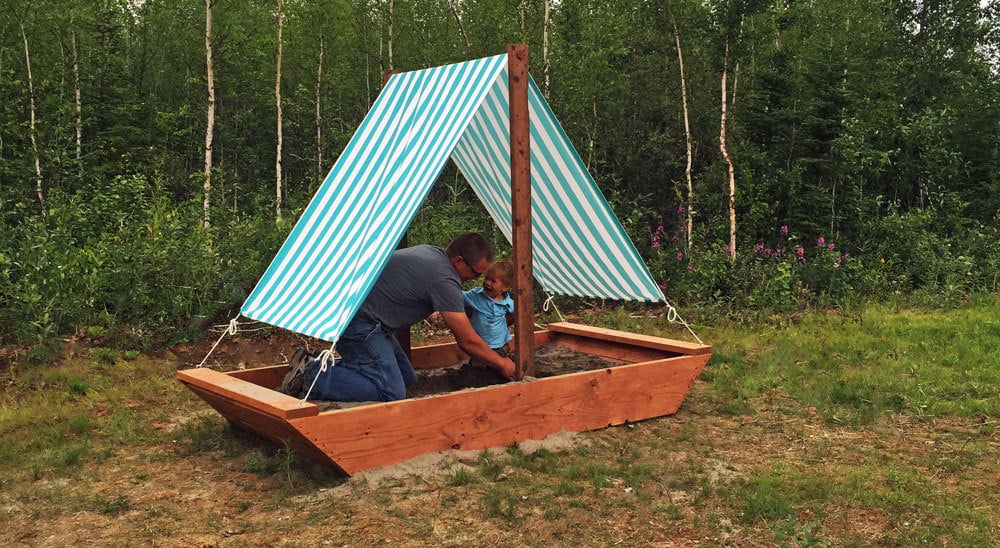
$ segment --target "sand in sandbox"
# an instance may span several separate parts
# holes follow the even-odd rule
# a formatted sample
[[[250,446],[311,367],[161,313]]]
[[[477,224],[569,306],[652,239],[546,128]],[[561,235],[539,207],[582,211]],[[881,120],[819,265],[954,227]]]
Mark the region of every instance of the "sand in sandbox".
[[[479,364],[467,363],[455,366],[417,371],[417,382],[407,388],[407,398],[423,397],[465,389],[489,386],[508,382],[496,370]],[[541,378],[620,365],[625,362],[611,360],[590,354],[579,352],[554,344],[548,344],[536,348],[534,353],[535,377]]]
[[[407,398],[419,398],[466,389],[483,387],[511,382],[506,380],[496,371],[485,366],[464,363],[448,367],[416,370],[417,382],[407,387]],[[555,344],[547,344],[534,348],[535,378],[542,378],[621,365],[627,363],[577,351]],[[321,411],[366,405],[374,402],[342,402],[310,400],[319,406]]]

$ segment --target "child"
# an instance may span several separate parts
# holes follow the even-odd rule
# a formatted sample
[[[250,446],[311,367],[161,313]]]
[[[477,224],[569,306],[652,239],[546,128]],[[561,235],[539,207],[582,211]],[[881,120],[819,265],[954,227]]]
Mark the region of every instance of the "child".
[[[513,282],[514,270],[512,262],[506,258],[492,263],[485,272],[482,286],[463,292],[466,312],[474,329],[490,347],[502,355],[507,355],[507,344],[512,338],[508,328],[508,321],[514,309],[514,303],[508,292]]]

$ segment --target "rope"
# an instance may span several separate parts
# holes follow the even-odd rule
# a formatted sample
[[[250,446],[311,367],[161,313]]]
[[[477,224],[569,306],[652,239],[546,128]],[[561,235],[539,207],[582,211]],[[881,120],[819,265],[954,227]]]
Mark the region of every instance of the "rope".
[[[302,399],[302,403],[306,403],[314,387],[320,376],[328,370],[328,367],[335,364],[334,351],[337,342],[335,339],[332,343],[330,348],[322,351],[318,355],[316,359],[320,362],[320,367],[317,373],[314,377],[308,389]]]
[[[661,296],[667,307],[666,313],[665,315],[668,322],[673,323],[681,323],[700,345],[704,346],[704,342],[700,339],[687,322],[682,318],[677,310],[666,298],[662,291],[660,291]]]
[[[555,304],[554,299],[554,294],[550,293],[547,293],[548,297],[546,299],[543,303],[542,308],[543,312],[548,312],[550,306],[556,313],[560,321],[565,321],[565,319],[561,312]]]
[[[248,321],[244,321],[239,329],[240,332],[245,333],[263,331],[274,329],[274,326],[266,324],[262,322],[252,320]],[[228,330],[230,326],[228,324],[220,324],[214,325],[207,331],[212,332],[223,332]],[[260,325],[260,327],[247,327],[252,325]]]
[[[233,318],[231,319],[226,329],[222,333],[218,339],[203,359],[197,366],[197,368],[201,368],[220,343],[227,334],[234,335],[238,332],[238,323],[237,321],[240,315],[238,314]]]

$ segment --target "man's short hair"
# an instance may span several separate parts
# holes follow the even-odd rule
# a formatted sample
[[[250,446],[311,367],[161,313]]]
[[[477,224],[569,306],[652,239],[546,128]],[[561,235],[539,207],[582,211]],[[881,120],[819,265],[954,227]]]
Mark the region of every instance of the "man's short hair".
[[[445,250],[448,257],[453,258],[457,256],[461,256],[466,260],[472,263],[477,263],[484,258],[488,261],[492,261],[493,256],[491,246],[484,236],[478,233],[470,232],[455,237],[448,245]]]

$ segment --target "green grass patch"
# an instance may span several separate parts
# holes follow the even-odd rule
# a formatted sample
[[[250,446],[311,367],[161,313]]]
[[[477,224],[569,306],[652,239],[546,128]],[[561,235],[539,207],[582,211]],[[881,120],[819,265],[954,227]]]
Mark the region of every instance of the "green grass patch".
[[[886,413],[902,413],[916,417],[951,416],[1000,416],[1000,368],[994,367],[1000,351],[1000,303],[997,298],[979,298],[977,306],[943,311],[899,310],[888,304],[870,305],[852,313],[814,314],[805,316],[798,323],[755,331],[738,328],[721,328],[708,335],[716,349],[702,377],[711,383],[710,395],[723,412],[738,415],[753,414],[751,399],[778,388],[805,406],[815,406],[826,419],[837,424],[868,424]]]
[[[772,325],[724,326],[699,333],[717,350],[677,415],[581,434],[582,443],[570,451],[527,450],[518,445],[480,452],[474,466],[385,480],[375,487],[352,479],[345,490],[329,489],[349,481],[342,475],[304,462],[289,446],[273,445],[228,423],[176,380],[177,361],[118,355],[112,366],[83,351],[45,365],[14,367],[0,396],[0,486],[14,508],[15,529],[45,531],[87,512],[135,533],[132,543],[162,538],[200,538],[231,531],[230,543],[269,544],[280,536],[328,539],[342,545],[364,537],[374,543],[431,544],[451,537],[473,545],[635,545],[742,543],[781,546],[996,546],[1000,499],[992,485],[1000,470],[996,355],[1000,355],[1000,309],[995,298],[977,297],[973,305],[938,311],[883,305],[790,318]],[[622,329],[681,337],[660,318],[632,318],[624,307],[610,319]],[[186,511],[178,485],[188,493],[211,492],[219,504]],[[289,511],[306,503],[311,511]]]

